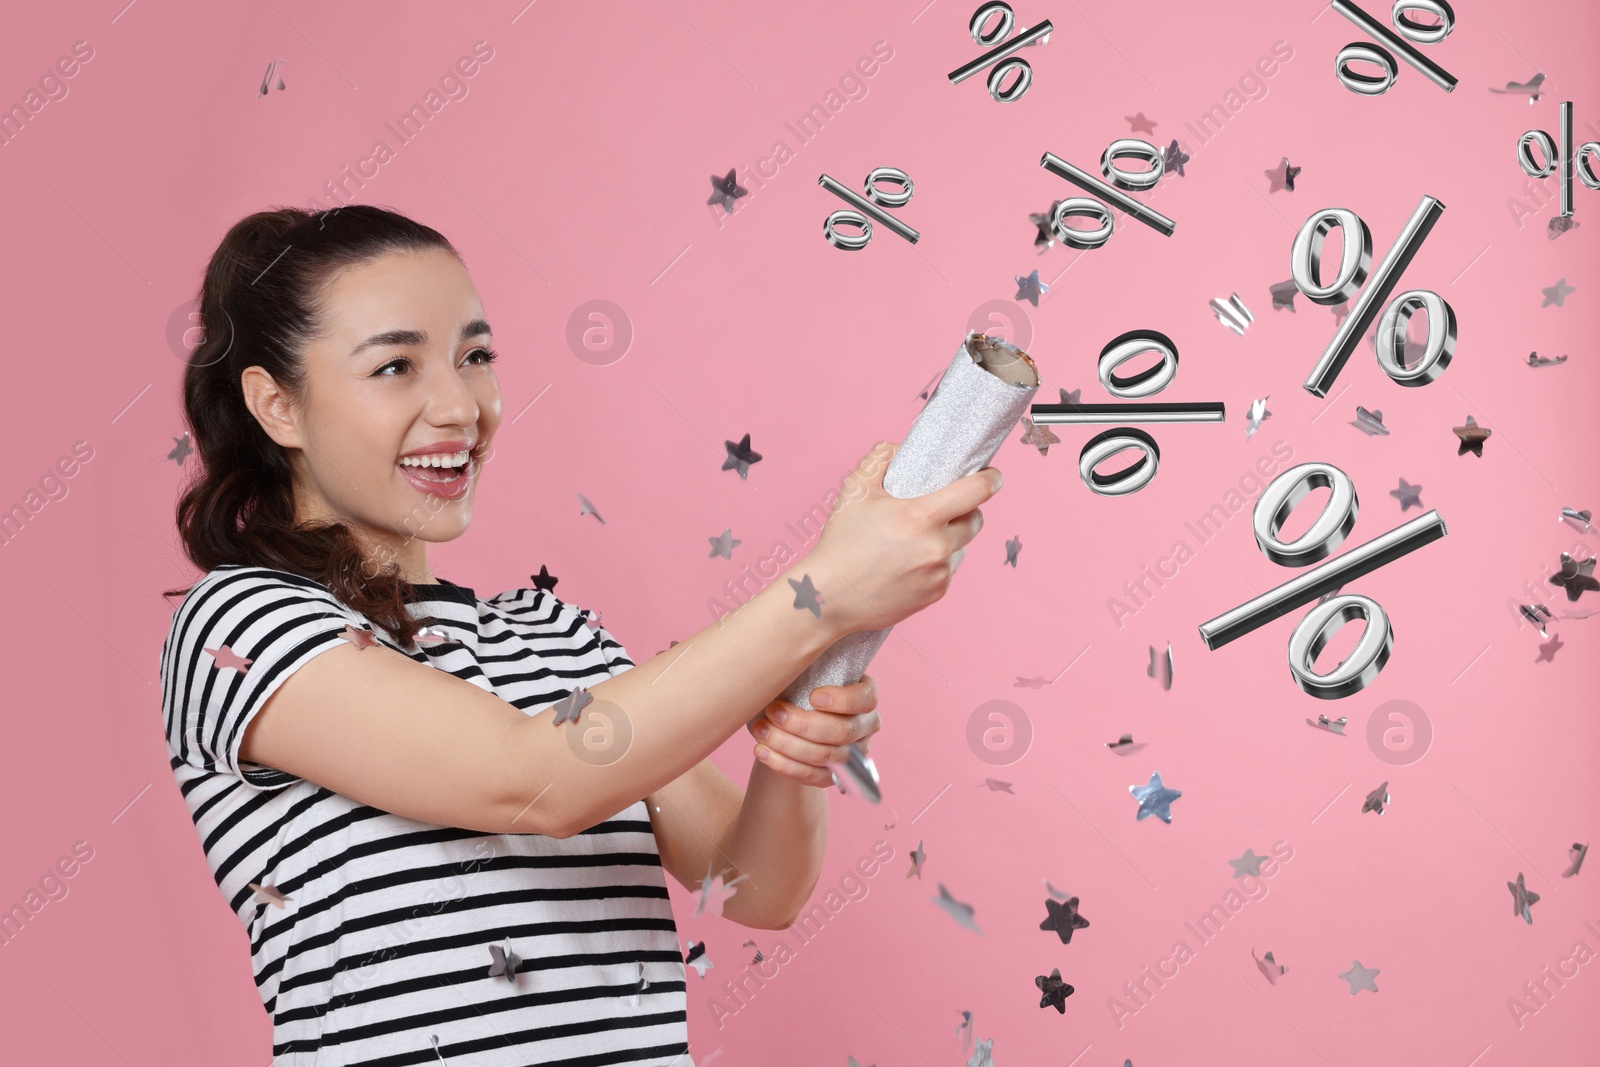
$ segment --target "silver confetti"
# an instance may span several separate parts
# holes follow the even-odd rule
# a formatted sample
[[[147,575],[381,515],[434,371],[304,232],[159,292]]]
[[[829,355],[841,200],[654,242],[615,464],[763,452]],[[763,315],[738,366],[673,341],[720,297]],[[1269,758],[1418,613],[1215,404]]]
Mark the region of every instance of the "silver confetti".
[[[1209,306],[1221,323],[1232,331],[1241,336],[1254,320],[1254,316],[1244,304],[1237,293],[1232,293],[1226,302],[1219,298],[1212,298],[1209,302]]]
[[[1579,873],[1588,848],[1587,843],[1574,843],[1569,850],[1568,854],[1569,860],[1569,868],[1563,872],[1562,877],[1572,877]]]
[[[1559,521],[1565,522],[1584,533],[1590,533],[1593,528],[1591,524],[1592,516],[1592,511],[1588,509],[1579,510],[1562,506]]]
[[[1564,354],[1556,357],[1550,358],[1539,357],[1536,351],[1531,351],[1527,360],[1527,366],[1534,368],[1544,367],[1558,365],[1567,361],[1568,356]]]
[[[1539,901],[1541,895],[1526,889],[1523,873],[1519,871],[1515,883],[1507,881],[1507,887],[1513,896],[1514,906],[1514,913],[1524,919],[1527,924],[1532,925],[1531,906]]]
[[[1173,679],[1173,662],[1170,641],[1166,647],[1165,653],[1159,656],[1154,646],[1149,646],[1150,663],[1147,669],[1147,675],[1158,680],[1164,691],[1170,691]]]
[[[1344,736],[1344,729],[1348,722],[1348,717],[1342,716],[1336,720],[1331,720],[1324,714],[1319,714],[1315,720],[1306,719],[1307,724],[1315,728],[1319,728],[1336,735]]]
[[[1390,434],[1390,430],[1384,424],[1382,410],[1369,411],[1358,405],[1356,409],[1356,420],[1350,423],[1368,436],[1381,435],[1386,436]]]

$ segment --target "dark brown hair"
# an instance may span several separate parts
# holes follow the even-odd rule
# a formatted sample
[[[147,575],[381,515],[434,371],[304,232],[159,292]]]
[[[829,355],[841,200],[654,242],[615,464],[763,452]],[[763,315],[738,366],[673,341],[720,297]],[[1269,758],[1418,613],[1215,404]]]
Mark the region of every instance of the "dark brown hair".
[[[366,204],[319,211],[285,207],[254,213],[233,224],[209,260],[198,294],[198,314],[204,338],[190,353],[183,381],[183,404],[200,461],[177,506],[177,525],[185,554],[203,573],[227,564],[266,567],[300,575],[321,583],[342,602],[380,626],[402,647],[410,647],[422,623],[405,609],[410,589],[386,544],[375,551],[385,562],[370,559],[346,523],[295,522],[291,469],[285,450],[268,436],[244,403],[240,374],[250,366],[261,366],[297,403],[305,399],[304,344],[324,326],[326,286],[340,270],[392,252],[439,248],[460,255],[441,233],[395,212]],[[166,596],[184,595],[188,589],[173,589]]]

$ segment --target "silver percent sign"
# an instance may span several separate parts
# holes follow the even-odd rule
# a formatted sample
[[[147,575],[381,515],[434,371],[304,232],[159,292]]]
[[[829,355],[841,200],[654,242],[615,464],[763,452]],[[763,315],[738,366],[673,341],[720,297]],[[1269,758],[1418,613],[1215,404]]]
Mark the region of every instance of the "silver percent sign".
[[[1079,468],[1082,482],[1096,494],[1111,496],[1124,495],[1140,490],[1156,475],[1161,452],[1152,435],[1124,424],[1091,438],[1081,450]],[[1109,394],[1135,400],[1159,392],[1171,382],[1177,370],[1178,352],[1171,338],[1157,330],[1131,330],[1114,338],[1103,348],[1098,361],[1098,377]],[[1130,404],[1031,404],[1030,417],[1036,425],[1128,423],[1223,422],[1226,414],[1223,402],[1147,403]],[[1137,448],[1144,454],[1135,462],[1111,475],[1101,475],[1094,470],[1099,464],[1129,448]],[[1147,350],[1157,352],[1161,361],[1146,369],[1123,377],[1114,373],[1121,364]]]
[[[1458,80],[1409,43],[1432,44],[1443,40],[1454,28],[1455,14],[1446,0],[1395,0],[1390,16],[1398,35],[1349,0],[1332,0],[1331,6],[1379,43],[1355,42],[1347,45],[1337,54],[1335,63],[1336,77],[1347,89],[1365,95],[1379,95],[1387,91],[1398,75],[1394,52],[1446,92],[1452,92]],[[1376,76],[1359,73],[1349,65],[1356,60],[1371,62],[1383,72]],[[1435,23],[1421,22],[1409,16],[1408,12],[1425,12],[1439,20]]]
[[[1061,200],[1050,214],[1049,224],[1058,239],[1073,247],[1089,250],[1103,245],[1114,232],[1113,216],[1102,200],[1115,204],[1130,215],[1166,236],[1171,236],[1175,229],[1174,221],[1118,190],[1141,191],[1157,185],[1165,169],[1162,151],[1144,140],[1126,138],[1113,141],[1102,154],[1101,171],[1112,184],[1107,184],[1050,152],[1045,152],[1040,161],[1042,167],[1100,198],[1076,197]],[[1116,166],[1115,161],[1122,158],[1141,158],[1150,164],[1149,170],[1129,171]],[[1094,231],[1065,226],[1068,217],[1096,218],[1100,224]]]
[[[865,182],[865,198],[824,173],[819,176],[818,184],[860,210],[841,209],[825,217],[823,231],[829,243],[842,250],[860,250],[870,242],[873,231],[872,220],[876,220],[914,245],[920,237],[919,233],[878,206],[899,207],[910,201],[914,191],[913,183],[905,172],[893,167],[879,167],[869,173]],[[901,185],[899,190],[890,191],[878,188],[879,182],[892,182]],[[840,229],[842,225],[853,225],[859,229],[855,234]]]
[[[1586,142],[1573,151],[1572,101],[1563,101],[1560,105],[1559,120],[1560,140],[1559,147],[1549,133],[1542,130],[1529,130],[1522,135],[1518,145],[1518,157],[1521,168],[1529,176],[1542,179],[1554,173],[1559,168],[1561,172],[1560,189],[1561,218],[1570,217],[1573,213],[1572,197],[1574,172],[1587,188],[1600,190],[1600,177],[1596,173],[1590,155],[1600,157],[1600,142]],[[1536,160],[1532,152],[1532,147],[1538,147],[1543,156],[1543,161]]]
[[[1362,290],[1372,259],[1372,238],[1366,223],[1350,209],[1326,208],[1312,214],[1300,228],[1291,249],[1291,273],[1297,288],[1315,303],[1331,305],[1340,303],[1361,292],[1304,384],[1304,389],[1323,398],[1381,308],[1382,316],[1378,333],[1377,360],[1387,375],[1401,385],[1414,387],[1428,384],[1440,375],[1453,357],[1457,337],[1455,312],[1449,303],[1433,291],[1409,290],[1383,305],[1445,208],[1437,199],[1425,195],[1378,267],[1366,289]],[[1429,336],[1423,354],[1411,366],[1404,363],[1407,326],[1412,315],[1419,310],[1426,312]],[[1343,247],[1337,277],[1325,286],[1319,280],[1326,234],[1336,226],[1342,231]]]
[[[1394,632],[1384,609],[1368,597],[1352,594],[1334,595],[1310,611],[1295,628],[1288,645],[1288,664],[1295,682],[1305,693],[1320,699],[1340,699],[1360,691],[1376,677],[1391,656]],[[1353,528],[1359,506],[1352,481],[1341,469],[1324,462],[1307,462],[1284,471],[1268,485],[1253,509],[1253,531],[1260,550],[1274,563],[1295,568],[1328,558]],[[1445,536],[1447,531],[1439,512],[1432,510],[1198,626],[1207,649],[1215,650],[1313,600]],[[1357,617],[1364,620],[1364,633],[1349,657],[1328,673],[1316,674],[1315,660],[1341,626]],[[1316,487],[1331,489],[1322,511],[1302,535],[1287,543],[1279,535],[1294,506]]]
[[[1032,68],[1023,58],[1006,58],[1024,47],[1047,38],[1053,27],[1048,19],[1031,29],[1027,29],[947,75],[951,84],[958,84],[987,67],[993,65],[987,80],[990,96],[998,102],[1011,102],[1021,97],[1032,82]],[[969,32],[975,43],[987,47],[1006,37],[1014,23],[1014,12],[1008,4],[1001,2],[990,2],[980,5],[969,21]],[[1016,70],[1017,76],[1010,86],[1002,89],[1001,84],[1006,75]],[[1000,15],[995,25],[985,32],[983,26],[990,16]]]

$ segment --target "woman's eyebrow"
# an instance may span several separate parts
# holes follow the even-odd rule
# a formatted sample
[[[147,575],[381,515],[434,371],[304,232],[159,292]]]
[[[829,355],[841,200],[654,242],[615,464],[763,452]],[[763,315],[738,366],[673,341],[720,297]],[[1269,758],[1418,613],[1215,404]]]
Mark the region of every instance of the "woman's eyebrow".
[[[425,345],[428,339],[426,331],[407,329],[396,329],[374,334],[351,350],[349,355],[353,356],[369,347],[409,345]],[[486,320],[479,318],[470,321],[462,326],[458,340],[465,340],[476,336],[493,333]]]

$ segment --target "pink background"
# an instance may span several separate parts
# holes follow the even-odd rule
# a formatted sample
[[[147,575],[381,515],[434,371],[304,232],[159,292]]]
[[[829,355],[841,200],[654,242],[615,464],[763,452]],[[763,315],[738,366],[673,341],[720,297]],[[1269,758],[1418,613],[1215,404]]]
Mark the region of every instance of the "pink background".
[[[1583,942],[1600,952],[1600,866],[1563,879],[1568,845],[1596,837],[1596,618],[1555,621],[1566,648],[1538,664],[1539,636],[1505,606],[1531,581],[1558,614],[1572,606],[1545,579],[1562,551],[1599,542],[1555,521],[1561,506],[1600,508],[1595,461],[1598,194],[1576,189],[1578,229],[1547,241],[1548,206],[1519,225],[1507,201],[1525,195],[1515,142],[1532,125],[1554,132],[1560,100],[1600,127],[1599,16],[1591,4],[1466,0],[1453,36],[1428,51],[1461,82],[1448,96],[1406,65],[1386,96],[1360,97],[1335,83],[1332,55],[1360,32],[1313,1],[1151,5],[1018,0],[1018,22],[1054,21],[1026,97],[1005,106],[945,74],[974,57],[969,2],[757,5],[688,0],[627,4],[137,4],[19,10],[0,42],[0,100],[10,106],[81,39],[94,56],[0,153],[9,220],[8,509],[80,440],[94,456],[4,549],[9,677],[0,906],[18,904],[77,840],[94,856],[0,954],[7,1052],[66,1063],[264,1064],[271,1030],[251,984],[244,933],[217,894],[168,768],[160,727],[158,656],[173,608],[158,592],[193,578],[173,534],[181,359],[166,337],[227,226],[263,206],[336,202],[322,187],[385,140],[396,154],[350,196],[405,211],[461,247],[496,330],[506,415],[469,536],[434,552],[439,573],[486,594],[522,584],[543,563],[642,660],[704,626],[724,580],[763,556],[812,505],[880,438],[899,439],[981,304],[999,299],[1027,319],[1048,402],[1061,386],[1103,403],[1093,361],[1106,340],[1136,326],[1167,331],[1183,355],[1167,400],[1224,400],[1226,425],[1157,428],[1164,464],[1151,486],[1125,499],[1091,495],[1075,472],[1084,431],[1062,427],[1048,457],[1012,437],[995,460],[1007,481],[945,602],[900,626],[880,654],[882,807],[834,794],[829,855],[817,901],[883,839],[895,856],[809,940],[692,915],[693,898],[673,884],[682,937],[707,941],[714,969],[688,978],[691,1041],[697,1063],[962,1064],[961,1010],[1001,1065],[1266,1062],[1282,1065],[1571,1063],[1592,1052],[1600,961],[1589,961],[1520,1026],[1506,1002]],[[1351,546],[1403,521],[1390,489],[1404,476],[1447,521],[1450,535],[1352,585],[1389,609],[1395,656],[1367,690],[1333,703],[1302,695],[1285,672],[1286,620],[1208,652],[1195,626],[1288,576],[1252,545],[1247,508],[1203,547],[1185,530],[1277,443],[1349,473],[1363,502]],[[1379,259],[1425,192],[1448,209],[1399,286],[1437,289],[1460,318],[1457,357],[1437,383],[1402,390],[1361,346],[1324,402],[1300,385],[1335,329],[1331,312],[1299,296],[1294,314],[1270,308],[1296,229],[1318,207],[1350,207],[1369,223]],[[1179,223],[1171,239],[1128,220],[1101,250],[1034,253],[1027,216],[1076,191],[1038,166],[1045,150],[1088,168],[1141,110],[1194,158],[1146,199]],[[897,214],[924,235],[915,247],[881,228],[868,249],[845,255],[822,240],[823,171],[853,186],[878,165],[907,170],[917,192]],[[1208,945],[1184,929],[1236,886],[1227,859],[1279,841],[1294,854]],[[568,315],[591,298],[620,304],[636,332],[626,356],[605,366],[578,360],[565,343]],[[1391,767],[1369,749],[1365,727],[1379,704],[1400,698],[1423,708],[1435,734],[1424,759]],[[1007,767],[983,763],[965,741],[974,708],[1012,700],[1032,725],[1031,749]],[[387,128],[481,39],[494,56],[409,144]],[[1208,144],[1185,131],[1279,40],[1294,54]],[[894,53],[809,144],[788,130],[878,41]],[[1183,538],[1196,555],[1120,628],[1105,604]],[[1195,956],[1120,1027],[1108,1000],[1183,939]],[[756,165],[782,139],[794,155],[721,219],[707,177]],[[754,953],[744,939],[788,960],[722,1025],[711,1001]],[[1136,819],[1127,787],[1156,771],[1182,792],[1171,825]],[[1065,945],[1043,930],[1045,882],[1077,896],[1091,924]],[[1033,978],[1056,967],[1076,988],[1063,1016],[1039,1008]],[[1237,291],[1256,316],[1243,337],[1219,326],[1206,301]],[[720,468],[724,441],[748,433],[763,458],[744,481]],[[1470,413],[1493,432],[1482,457],[1458,456],[1452,428]],[[1531,927],[1514,916],[1505,884],[1520,872],[1541,897]],[[978,937],[929,902],[941,883],[975,909]],[[1036,268],[1053,288],[1036,309],[1013,301],[1014,277]],[[1285,155],[1303,169],[1294,192],[1268,193],[1264,172]],[[1172,642],[1172,690],[1147,678],[1148,647]],[[1392,435],[1368,438],[1350,426],[1356,404],[1383,411]],[[1381,990],[1352,996],[1338,975],[1359,958]],[[752,742],[740,733],[718,759],[742,783]],[[1541,100],[1485,91],[1545,70]],[[743,541],[731,563],[706,553],[725,526]],[[1264,394],[1273,415],[1246,441],[1244,412]],[[1270,987],[1250,959],[1254,948],[1290,968]],[[1343,739],[1306,726],[1317,713],[1351,718]],[[1393,801],[1381,819],[1359,807],[1385,778]],[[1103,746],[1126,730],[1149,747],[1120,757]],[[1565,276],[1565,307],[1540,307],[1540,289]],[[1320,662],[1325,669],[1355,643],[1350,625]],[[257,98],[272,59],[288,87]],[[921,880],[904,876],[919,840],[927,853]],[[1570,362],[1530,370],[1528,350]],[[606,519],[579,515],[581,491]]]

